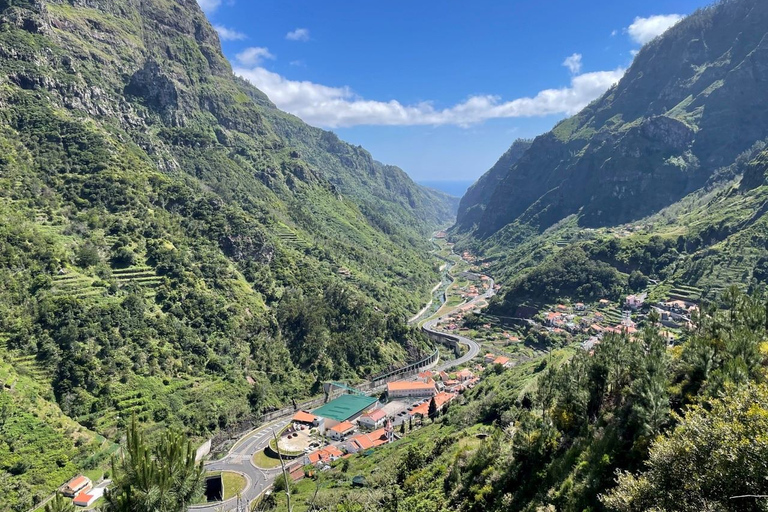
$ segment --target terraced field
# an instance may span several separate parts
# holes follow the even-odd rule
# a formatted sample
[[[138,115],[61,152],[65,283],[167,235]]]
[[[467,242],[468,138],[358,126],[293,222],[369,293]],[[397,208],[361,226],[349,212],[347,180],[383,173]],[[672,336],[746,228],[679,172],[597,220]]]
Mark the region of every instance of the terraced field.
[[[286,225],[280,224],[275,231],[275,235],[283,242],[287,244],[285,245],[293,246],[297,248],[302,248],[309,247],[309,243],[305,240],[299,237],[298,234]]]
[[[680,283],[674,283],[672,288],[669,293],[670,300],[681,300],[695,302],[699,301],[702,296],[702,290],[696,287],[690,286]]]
[[[25,375],[30,377],[39,382],[45,382],[49,381],[51,376],[50,371],[43,367],[43,365],[36,359],[34,355],[29,355],[25,356],[10,356],[16,372],[20,375]]]
[[[162,277],[157,275],[154,268],[146,265],[140,265],[126,268],[113,270],[112,273],[117,282],[119,287],[127,286],[131,284],[135,284],[145,288],[145,295],[150,295],[154,294],[154,290],[162,280]]]
[[[605,319],[608,324],[619,324],[622,320],[622,311],[616,306],[612,306],[610,307],[599,311],[604,315]]]
[[[82,299],[97,297],[103,297],[106,293],[106,286],[95,278],[71,271],[57,275],[53,278],[52,294],[62,296],[70,296]]]

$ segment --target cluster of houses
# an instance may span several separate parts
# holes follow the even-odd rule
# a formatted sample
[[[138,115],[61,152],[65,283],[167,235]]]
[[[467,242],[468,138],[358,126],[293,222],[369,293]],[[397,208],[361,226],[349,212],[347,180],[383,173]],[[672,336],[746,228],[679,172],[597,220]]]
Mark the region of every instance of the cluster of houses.
[[[663,301],[652,307],[659,315],[661,323],[666,326],[675,328],[683,326],[691,326],[693,317],[699,310],[698,306],[692,302],[680,300],[673,300],[669,301]]]
[[[336,460],[392,442],[396,437],[394,422],[426,418],[429,414],[430,405],[433,400],[438,410],[442,410],[464,390],[472,387],[479,382],[479,378],[471,369],[464,369],[450,375],[443,371],[439,372],[425,371],[410,380],[401,380],[387,383],[388,404],[382,404],[375,398],[353,394],[343,395],[312,411],[299,411],[294,414],[289,431],[304,428],[314,429],[328,440],[328,445],[306,453],[288,467],[291,476],[297,480],[304,477],[304,468],[308,465],[323,469]]]
[[[624,306],[624,312],[621,321],[614,325],[606,325],[606,315],[600,311],[610,306],[611,302],[606,299],[601,299],[598,303],[598,307],[595,311],[583,303],[577,303],[571,306],[560,304],[543,314],[544,323],[553,333],[587,334],[597,338],[608,333],[620,333],[635,334],[637,330],[635,322],[631,318],[631,312],[642,308],[645,300],[645,294],[642,295],[631,295],[627,297]]]
[[[462,272],[459,276],[469,281],[469,284],[465,287],[461,289],[460,295],[462,299],[469,300],[473,300],[490,289],[491,283],[491,279],[489,276],[470,272]]]
[[[637,311],[645,306],[646,294],[628,296],[624,305],[623,317],[621,323],[614,327],[602,327],[598,325],[591,326],[591,336],[582,343],[582,348],[590,352],[599,344],[604,334],[611,332],[633,334],[637,332],[636,325],[631,316],[632,311]],[[658,313],[661,324],[669,328],[692,327],[692,316],[698,312],[698,306],[690,301],[676,300],[662,301],[650,308]],[[668,343],[672,343],[678,338],[671,330],[660,330],[660,335],[664,337]]]

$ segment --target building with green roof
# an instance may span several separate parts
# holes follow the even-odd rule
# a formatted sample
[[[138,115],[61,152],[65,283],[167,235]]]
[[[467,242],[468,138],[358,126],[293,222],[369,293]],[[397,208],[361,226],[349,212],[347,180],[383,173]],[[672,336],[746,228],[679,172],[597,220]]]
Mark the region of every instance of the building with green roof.
[[[312,414],[338,422],[341,422],[353,419],[377,402],[377,398],[359,395],[347,394],[339,397],[314,410]]]

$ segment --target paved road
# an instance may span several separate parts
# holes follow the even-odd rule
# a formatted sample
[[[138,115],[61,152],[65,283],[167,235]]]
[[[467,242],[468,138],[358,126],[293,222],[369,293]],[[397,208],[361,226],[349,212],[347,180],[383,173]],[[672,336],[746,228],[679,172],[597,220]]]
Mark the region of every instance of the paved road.
[[[238,442],[225,457],[219,460],[207,462],[205,466],[207,471],[231,471],[239,473],[246,477],[246,487],[241,496],[245,502],[249,503],[270,487],[277,476],[281,472],[280,468],[268,470],[257,468],[252,461],[253,455],[266,447],[272,437],[273,432],[280,432],[289,422],[289,418],[284,418],[268,424],[253,431],[242,438]],[[189,511],[200,512],[216,512],[220,510],[227,511],[236,510],[237,504],[237,499],[233,498],[222,503],[214,503],[191,507]]]
[[[252,462],[253,455],[266,447],[272,437],[272,432],[280,432],[290,421],[291,414],[283,417],[255,430],[241,438],[224,458],[216,461],[211,461],[205,464],[206,470],[213,471],[231,471],[239,473],[245,476],[247,481],[245,490],[241,493],[243,500],[248,504],[269,488],[280,473],[281,469],[264,470],[256,467]],[[455,335],[461,344],[468,346],[468,351],[460,358],[448,361],[438,366],[437,371],[448,370],[472,360],[480,351],[479,344],[467,337]],[[236,510],[238,500],[234,498],[222,503],[215,503],[191,507],[190,512],[212,512],[223,511],[227,512]],[[484,299],[488,299],[494,295],[494,282],[491,278],[488,291],[469,302],[474,303]],[[433,331],[435,324],[450,313],[439,318],[426,322],[423,327],[427,330]],[[375,389],[383,389],[382,385]]]
[[[480,353],[480,345],[472,339],[456,334],[450,333],[450,335],[458,338],[459,343],[468,347],[467,352],[459,358],[445,362],[437,367],[435,371],[445,371],[468,362],[475,358]],[[459,306],[458,306],[450,312],[445,314],[440,317],[430,320],[423,325],[424,330],[438,334],[447,334],[435,330],[436,324],[445,318],[452,315]],[[489,282],[489,287],[486,292],[461,306],[468,304],[474,304],[482,300],[487,300],[495,295],[494,285],[495,281],[491,278]]]

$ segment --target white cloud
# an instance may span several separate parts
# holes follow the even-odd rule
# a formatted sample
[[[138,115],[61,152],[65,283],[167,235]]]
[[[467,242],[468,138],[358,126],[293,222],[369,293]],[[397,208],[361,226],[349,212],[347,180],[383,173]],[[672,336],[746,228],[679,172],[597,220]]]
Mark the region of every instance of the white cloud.
[[[269,52],[268,48],[264,47],[249,47],[236,55],[236,59],[242,66],[251,67],[259,66],[265,59],[270,59],[274,60],[275,56]]]
[[[618,35],[618,30],[614,29],[611,33],[611,37],[614,37]]]
[[[681,20],[683,16],[676,14],[668,15],[656,15],[645,18],[641,17],[636,17],[634,21],[626,30],[632,40],[639,44],[643,45],[660,35]]]
[[[575,53],[565,59],[562,65],[568,68],[572,74],[576,74],[580,73],[582,66],[582,54]]]
[[[221,0],[197,0],[199,5],[204,12],[210,13],[216,10],[221,4]]]
[[[287,40],[296,41],[303,41],[301,42],[309,41],[310,37],[309,29],[303,28],[298,28],[294,30],[289,32],[285,36]]]
[[[222,40],[227,41],[231,41],[244,40],[249,37],[245,34],[233,29],[231,29],[221,25],[214,25],[214,28],[219,35]]]
[[[311,124],[332,128],[362,125],[456,125],[465,127],[491,119],[574,114],[603,93],[619,80],[624,73],[623,69],[582,74],[573,76],[568,87],[544,90],[532,97],[525,97],[504,102],[498,96],[484,95],[471,96],[465,101],[448,108],[436,109],[430,101],[405,106],[394,99],[388,102],[363,99],[347,87],[331,87],[307,81],[292,81],[259,66],[244,66],[234,70],[236,74],[244,77],[269,96],[278,107],[296,115]]]

